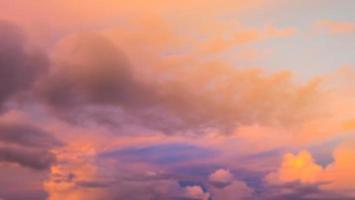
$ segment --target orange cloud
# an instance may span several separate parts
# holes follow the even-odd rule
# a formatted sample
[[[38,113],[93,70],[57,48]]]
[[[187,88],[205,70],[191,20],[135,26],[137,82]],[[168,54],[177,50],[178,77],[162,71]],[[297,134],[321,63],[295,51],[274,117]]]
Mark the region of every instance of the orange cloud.
[[[355,31],[355,23],[351,22],[342,22],[329,20],[325,20],[319,22],[315,25],[318,30],[325,31],[332,34],[336,34],[351,33]]]
[[[49,75],[34,76],[28,80],[22,77],[27,75],[26,69],[14,70],[20,57],[15,57],[13,64],[0,66],[17,76],[11,78],[5,73],[3,86],[6,91],[10,82],[19,90],[32,93],[25,97],[46,108],[35,113],[29,118],[62,138],[68,143],[67,147],[53,152],[60,162],[51,165],[51,174],[44,186],[50,194],[49,199],[105,199],[105,194],[98,190],[81,188],[79,183],[99,180],[101,175],[99,164],[95,162],[97,154],[111,148],[138,146],[175,141],[186,143],[196,143],[212,148],[221,149],[228,156],[217,158],[227,164],[242,166],[231,158],[237,154],[255,153],[280,147],[308,145],[355,129],[354,102],[353,73],[345,72],[347,78],[313,80],[303,83],[295,82],[292,72],[286,71],[271,73],[259,67],[252,69],[238,68],[211,54],[223,53],[231,49],[270,40],[291,37],[298,31],[292,27],[279,27],[273,24],[257,26],[248,26],[229,20],[219,20],[230,12],[244,12],[251,7],[258,6],[265,1],[235,1],[231,0],[213,1],[165,1],[161,0],[105,1],[64,0],[44,1],[14,1],[6,0],[0,2],[1,11],[0,16],[25,26],[30,33],[32,43],[41,43],[51,55],[51,70]],[[335,163],[325,168],[317,164],[310,153],[305,151],[298,154],[286,154],[279,170],[266,177],[269,182],[281,182],[298,181],[305,183],[314,183],[320,181],[331,181],[325,188],[348,191],[354,185],[351,168],[354,154],[352,149],[345,148],[334,151]],[[230,171],[221,169],[212,174],[209,181],[225,188],[213,188],[210,193],[197,185],[177,189],[185,198],[207,199],[211,196],[221,199],[234,199],[239,195],[249,199],[252,190],[244,183],[235,179]],[[353,32],[353,24],[326,21],[318,26],[331,33]],[[256,59],[260,52],[250,47],[238,51],[234,57]],[[10,99],[10,107],[21,109],[22,103],[14,100],[12,90],[0,99],[5,104]],[[275,164],[261,159],[257,163],[265,169]],[[23,51],[24,62],[32,66],[32,57]],[[125,126],[139,126],[139,135],[130,129],[126,131]],[[9,51],[4,51],[1,58],[9,58]],[[47,123],[46,117],[53,117],[55,122]],[[201,134],[215,132],[215,138]],[[3,140],[9,143],[10,135],[4,135]],[[127,187],[128,193],[134,191],[129,183]],[[9,43],[11,47],[23,47],[15,43]],[[114,126],[113,130],[105,129],[107,124]],[[167,181],[175,188],[178,183]],[[145,168],[141,166],[130,166],[135,169]],[[11,38],[15,34],[5,34]],[[235,133],[231,136],[224,133]],[[146,190],[146,186],[138,186]]]
[[[353,166],[355,165],[353,158],[355,155],[355,151],[354,147],[347,144],[338,146],[334,151],[333,154],[334,161],[325,167],[323,167],[316,163],[309,152],[303,151],[295,155],[291,153],[286,154],[283,159],[281,165],[277,171],[269,174],[266,178],[267,181],[271,183],[285,183],[297,181],[308,184],[313,184],[322,183],[321,188],[325,190],[330,190],[353,196],[355,195],[354,191],[355,179]]]
[[[263,27],[259,28],[251,28],[243,26],[236,24],[234,28],[232,23],[231,26],[233,27],[224,34],[223,29],[219,31],[218,34],[211,35],[210,38],[208,37],[201,43],[203,44],[196,45],[200,47],[202,52],[207,53],[218,53],[247,44],[261,42],[267,40],[282,38],[287,38],[292,36],[296,33],[296,29],[291,27],[283,28],[279,28],[272,25],[267,25]]]
[[[33,2],[4,0],[0,2],[1,11],[0,18],[16,22],[27,29],[37,42],[52,43],[59,36],[78,31],[87,30],[95,30],[116,27],[126,24],[124,20],[131,19],[149,19],[154,16],[158,18],[171,19],[171,24],[182,26],[189,24],[180,22],[193,22],[193,26],[188,25],[188,28],[201,24],[214,19],[218,16],[229,12],[242,11],[262,5],[265,0],[254,0],[246,2],[239,0],[206,1],[198,0],[193,2],[184,0],[182,1],[172,1],[154,0],[149,2],[141,0],[126,1],[120,0],[111,0],[103,2],[96,0],[90,2],[82,0],[68,1],[70,0],[37,1]]]
[[[202,186],[187,186],[185,189],[186,198],[196,199],[201,200],[208,200],[210,195],[209,194],[209,193],[204,192],[202,188],[200,187]]]
[[[127,57],[121,53],[115,42],[100,34],[81,34],[66,38],[54,49],[52,57],[53,69],[49,76],[39,84],[39,97],[49,106],[60,112],[85,115],[85,109],[92,106],[98,107],[111,106],[121,109],[124,114],[133,114],[137,117],[146,115],[148,111],[152,116],[142,121],[147,126],[163,125],[154,121],[164,116],[166,122],[165,127],[157,127],[167,132],[185,130],[193,127],[230,129],[240,125],[250,125],[254,124],[267,125],[277,125],[291,127],[320,116],[320,106],[322,102],[318,101],[318,81],[313,81],[300,85],[293,82],[291,72],[279,72],[268,75],[260,69],[237,69],[221,61],[202,61],[193,56],[173,58],[154,55],[144,55],[145,48],[138,49],[142,44],[136,46],[136,51],[131,52],[131,45],[126,44],[121,47],[128,52]],[[84,109],[73,113],[74,109]],[[141,60],[146,62],[137,65]],[[153,109],[158,111],[152,112],[148,110]]]
[[[313,183],[319,181],[322,171],[322,167],[315,163],[310,153],[306,151],[303,151],[295,155],[291,153],[286,154],[283,158],[282,163],[279,169],[276,173],[272,173],[267,176],[266,180],[273,182],[273,181],[280,182],[285,182],[300,181],[306,183]]]
[[[333,151],[334,162],[325,168],[324,175],[324,180],[328,180],[331,182],[323,187],[327,189],[331,189],[343,192],[352,192],[353,195],[355,195],[355,192],[353,192],[355,189],[355,177],[354,168],[355,162],[353,159],[355,155],[355,148],[352,146],[346,145],[342,145],[337,148]]]
[[[57,200],[64,199],[73,200],[90,199],[94,200],[104,198],[104,194],[103,191],[92,189],[84,189],[77,186],[77,182],[84,181],[97,180],[99,177],[98,168],[95,164],[93,160],[95,154],[90,151],[90,149],[86,149],[79,145],[75,147],[66,147],[60,150],[55,151],[57,156],[59,160],[58,164],[52,166],[50,172],[49,178],[44,183],[44,187],[49,195],[48,200]]]

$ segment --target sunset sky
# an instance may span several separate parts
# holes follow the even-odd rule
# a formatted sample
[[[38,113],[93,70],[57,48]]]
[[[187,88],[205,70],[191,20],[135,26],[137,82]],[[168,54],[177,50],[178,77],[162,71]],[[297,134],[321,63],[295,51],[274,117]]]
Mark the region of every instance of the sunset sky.
[[[355,200],[355,0],[105,0],[0,0],[0,200],[307,200]]]

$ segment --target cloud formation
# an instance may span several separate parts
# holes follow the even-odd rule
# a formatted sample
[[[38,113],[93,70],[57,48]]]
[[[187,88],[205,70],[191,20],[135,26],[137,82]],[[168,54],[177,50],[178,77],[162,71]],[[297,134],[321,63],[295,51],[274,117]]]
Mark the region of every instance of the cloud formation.
[[[12,21],[0,21],[0,199],[97,200],[146,200],[201,200],[354,199],[355,195],[352,158],[355,154],[353,144],[338,145],[351,140],[355,127],[355,99],[352,43],[354,27],[350,19],[324,21],[325,17],[332,19],[337,8],[348,16],[345,7],[353,4],[348,2],[334,3],[330,1],[286,3],[276,0],[254,0],[246,2],[239,0],[192,0],[168,1],[164,0],[98,1],[70,0],[30,1],[1,0],[0,5],[0,18]],[[315,37],[301,30],[314,21],[320,21],[314,25],[320,31],[337,37]],[[312,18],[303,12],[313,7]],[[309,149],[296,154],[292,153],[301,149]],[[340,65],[345,65],[344,69],[334,70]],[[317,74],[333,70],[331,74]],[[320,76],[308,78],[315,74]]]
[[[37,127],[27,124],[22,124],[11,122],[10,123],[4,122],[0,122],[0,142],[8,144],[13,144],[26,147],[39,148],[51,148],[60,146],[64,145],[60,141],[53,136]]]
[[[38,170],[47,170],[56,160],[55,154],[51,152],[52,149],[57,148],[63,146],[63,143],[50,134],[39,128],[29,124],[13,121],[9,121],[3,118],[0,122],[0,162],[5,163],[15,163],[21,166],[27,167]]]
[[[49,168],[55,161],[55,156],[49,152],[48,151],[38,150],[32,150],[23,148],[9,147],[0,147],[0,162],[4,162],[15,163],[20,165],[26,167],[32,168],[38,170],[42,170],[49,169]]]
[[[253,189],[247,186],[245,182],[236,179],[232,173],[228,170],[222,169],[218,169],[209,176],[209,181],[212,185],[209,190],[211,194],[212,199],[222,200],[229,200],[236,199],[240,200],[247,199],[252,199],[254,194],[252,193],[254,193]]]
[[[0,21],[0,40],[1,44],[0,55],[0,106],[3,106],[4,103],[16,94],[20,92],[23,92],[31,88],[40,75],[45,72],[49,62],[45,54],[39,51],[32,50],[27,46],[26,42],[26,38],[24,34],[20,28],[13,24],[9,22],[5,21]]]
[[[326,31],[327,33],[334,34],[344,34],[351,33],[355,31],[355,23],[351,22],[347,22],[330,20],[324,20],[317,23],[316,24],[316,28],[320,30]]]
[[[315,162],[310,153],[306,151],[301,151],[298,155],[286,154],[283,159],[281,166],[277,171],[270,174],[266,177],[267,181],[274,184],[298,182],[302,184],[313,184],[318,185],[319,190],[336,193],[344,195],[344,198],[354,198],[353,176],[350,169],[353,164],[352,160],[350,159],[354,154],[353,146],[346,145],[341,145],[336,148],[333,153],[333,157],[334,161],[325,167],[323,167]]]
[[[316,182],[320,180],[320,175],[322,171],[322,167],[315,163],[310,153],[306,151],[303,151],[296,155],[290,153],[285,155],[283,158],[282,164],[279,170],[276,174],[271,174],[266,178],[272,181],[291,182],[296,180],[300,181],[304,183],[312,183]]]
[[[191,66],[174,66],[169,68],[158,70],[151,68],[156,73],[148,76],[143,73],[150,65],[133,67],[112,42],[103,36],[92,34],[86,34],[71,37],[60,44],[53,57],[53,69],[50,75],[40,83],[39,92],[42,99],[52,108],[61,114],[78,116],[83,115],[93,108],[101,108],[113,106],[120,112],[132,118],[134,123],[168,132],[176,132],[190,130],[197,132],[213,128],[224,130],[232,129],[241,124],[271,124],[285,126],[291,126],[318,115],[316,102],[317,98],[317,83],[313,81],[300,86],[294,83],[290,72],[281,72],[266,76],[261,70],[239,70],[222,63],[191,61]],[[119,113],[115,118],[122,118]]]
[[[222,169],[218,169],[218,170],[211,174],[209,178],[210,182],[217,187],[223,187],[227,186],[233,182],[234,178],[232,174],[231,174],[229,170]]]

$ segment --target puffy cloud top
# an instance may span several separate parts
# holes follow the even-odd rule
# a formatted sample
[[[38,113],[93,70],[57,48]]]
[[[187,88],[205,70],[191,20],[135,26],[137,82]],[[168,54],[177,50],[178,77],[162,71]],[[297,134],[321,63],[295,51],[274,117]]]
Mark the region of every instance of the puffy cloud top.
[[[210,182],[218,187],[224,187],[230,184],[234,181],[234,177],[232,173],[228,170],[222,169],[218,169],[209,176],[209,180]]]

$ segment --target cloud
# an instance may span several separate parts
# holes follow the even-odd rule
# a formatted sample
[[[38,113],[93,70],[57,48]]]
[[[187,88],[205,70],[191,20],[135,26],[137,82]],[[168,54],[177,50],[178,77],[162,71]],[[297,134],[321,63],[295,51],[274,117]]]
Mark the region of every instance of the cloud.
[[[157,96],[155,91],[135,78],[130,65],[127,59],[115,46],[111,41],[98,34],[90,33],[71,37],[60,44],[54,56],[53,72],[44,80],[40,84],[38,92],[42,100],[53,108],[57,114],[67,117],[71,115],[72,119],[89,112],[85,109],[92,105],[100,107],[109,106],[114,106],[119,110],[123,109],[124,111],[128,110],[133,113],[152,105],[153,100],[155,103]]]
[[[44,96],[49,103],[65,109],[65,106],[76,105],[82,103],[121,104],[129,106],[135,106],[141,104],[141,97],[149,97],[144,88],[144,86],[134,79],[128,61],[110,41],[104,37],[94,33],[74,36],[59,45],[56,55],[54,59],[54,73],[48,77],[43,89]]]
[[[187,186],[184,188],[185,192],[186,198],[193,200],[208,200],[210,195],[209,194],[209,193],[204,191],[201,187],[201,186],[194,185],[192,186]]]
[[[354,198],[335,192],[322,190],[321,187],[325,183],[309,183],[291,182],[288,183],[279,184],[277,185],[267,186],[259,195],[260,198],[268,200],[280,200],[284,199],[297,200],[304,200],[308,199],[317,200],[335,200],[339,199],[346,200],[350,200]]]
[[[243,181],[235,180],[229,185],[223,188],[214,187],[210,188],[209,193],[210,191],[212,199],[221,200],[247,200],[257,198],[254,194],[254,190],[245,184]]]
[[[3,119],[0,122],[0,162],[13,163],[19,164],[21,166],[27,167],[38,170],[45,170],[49,168],[56,160],[55,154],[51,152],[51,149],[60,147],[64,145],[64,144],[48,133],[39,128],[29,124],[18,122],[10,122]]]
[[[282,161],[282,165],[276,173],[268,174],[270,175],[266,178],[271,181],[289,182],[296,181],[300,181],[304,183],[312,183],[316,182],[320,180],[320,176],[322,172],[322,167],[315,163],[310,153],[306,151],[303,151],[296,155],[289,153],[284,156]]]
[[[22,166],[27,167],[38,170],[44,170],[49,169],[49,168],[56,160],[54,154],[50,153],[51,152],[40,150],[32,150],[23,148],[11,147],[0,147],[0,162],[5,162],[16,163]]]
[[[134,164],[118,158],[113,163],[113,160],[100,157],[98,153],[88,153],[81,147],[75,146],[76,149],[68,146],[63,149],[58,150],[57,154],[58,160],[51,168],[51,174],[48,180],[44,184],[50,200],[75,198],[82,199],[94,199],[92,200],[105,199],[111,200],[118,199],[123,199],[142,200],[146,199],[169,200],[207,200],[209,195],[208,191],[200,184],[196,183],[187,185],[180,182],[186,180],[194,180],[193,175],[189,176],[181,173],[181,175],[173,170],[174,166],[158,164],[153,166],[141,161]],[[161,152],[159,148],[151,148],[151,152]],[[189,167],[190,162],[187,163]]]
[[[36,148],[47,149],[55,147],[58,147],[64,144],[53,136],[37,127],[27,124],[12,123],[0,122],[0,142],[8,144],[15,144],[20,146]]]
[[[325,189],[329,189],[341,192],[345,194],[349,194],[355,197],[355,186],[354,188],[355,183],[354,179],[355,177],[353,173],[352,173],[354,162],[351,158],[355,155],[355,150],[353,145],[346,144],[342,144],[336,148],[333,152],[333,156],[334,162],[327,166],[324,170],[324,179],[330,181],[330,183],[324,186]]]
[[[45,187],[49,194],[49,200],[76,198],[81,199],[93,199],[91,200],[106,199],[110,200],[119,199],[123,199],[142,200],[146,199],[169,200],[205,200],[208,193],[200,190],[199,186],[190,186],[184,187],[179,184],[177,179],[174,175],[170,176],[157,172],[143,173],[131,167],[129,171],[124,171],[120,168],[110,166],[110,162],[104,162],[104,165],[98,165],[91,159],[81,158],[67,163],[63,162],[58,164],[52,168],[52,173],[50,179],[45,183]]]
[[[202,40],[202,42],[196,45],[198,48],[196,53],[202,54],[211,53],[219,53],[235,48],[239,48],[245,45],[259,43],[275,39],[280,39],[289,38],[295,35],[297,31],[292,27],[280,28],[270,24],[266,25],[262,27],[248,27],[238,24],[228,24],[233,27],[239,27],[234,30],[229,27],[231,29],[224,30],[222,25],[218,25],[222,27],[215,33],[212,31],[207,31],[205,30],[204,34],[207,34],[206,39]]]
[[[353,22],[346,22],[330,20],[322,20],[324,21],[317,22],[315,25],[316,29],[320,30],[321,31],[325,31],[326,33],[335,34],[344,34],[351,33],[355,31],[355,23]]]
[[[217,187],[221,187],[222,188],[229,185],[233,182],[234,178],[233,174],[228,170],[222,169],[218,169],[209,176],[209,181],[214,185]]]
[[[240,200],[245,199],[252,199],[253,195],[253,189],[249,188],[243,181],[237,180],[229,170],[226,170],[221,168],[212,173],[209,177],[209,181],[211,185],[209,189],[212,199],[221,200],[229,200],[236,199]]]
[[[30,123],[0,121],[0,166],[43,173],[51,172],[44,184],[50,200],[65,199],[197,200],[209,199],[220,200],[258,199],[261,190],[266,189],[259,199],[342,198],[353,189],[352,163],[350,158],[355,156],[351,148],[338,149],[334,153],[334,162],[325,168],[316,163],[309,152],[285,155],[279,168],[267,175],[265,183],[261,183],[264,175],[274,168],[281,153],[296,146],[303,146],[354,129],[353,98],[353,79],[347,71],[350,81],[345,81],[328,94],[329,85],[338,83],[331,80],[315,79],[303,82],[295,80],[291,71],[270,72],[260,67],[250,68],[243,64],[246,57],[259,65],[259,52],[272,51],[264,48],[285,46],[275,39],[287,39],[296,34],[296,28],[277,24],[237,24],[236,19],[244,20],[244,11],[258,18],[261,9],[249,10],[249,5],[260,4],[259,0],[246,2],[237,0],[207,1],[203,0],[189,1],[142,0],[122,1],[90,1],[78,0],[74,6],[71,0],[59,0],[34,2],[0,1],[1,15],[14,20],[27,28],[28,35],[9,22],[0,22],[0,108],[20,110],[28,116]],[[321,25],[322,30],[333,33],[352,32],[352,26],[348,24],[334,24],[328,22]],[[31,48],[30,44],[45,46],[47,55]],[[43,186],[37,182],[29,185]],[[337,192],[345,193],[339,197]]]
[[[0,106],[2,106],[5,102],[18,93],[25,91],[31,88],[36,80],[40,77],[39,76],[45,72],[48,65],[48,60],[45,54],[44,54],[39,51],[29,49],[26,43],[25,35],[20,28],[13,24],[9,22],[4,21],[0,21],[0,40],[1,44],[0,55]]]
[[[47,199],[47,193],[43,190],[42,185],[43,181],[45,180],[47,175],[47,171],[35,171],[27,168],[23,168],[15,167],[11,165],[0,164],[0,177],[1,175],[0,184],[0,198],[3,198],[5,200],[16,200],[20,199],[37,200]]]
[[[305,151],[300,152],[298,155],[286,154],[279,169],[275,172],[270,173],[266,178],[269,183],[278,184],[294,182],[298,182],[302,184],[314,184],[319,185],[319,189],[326,192],[338,193],[350,198],[355,196],[354,179],[351,172],[352,170],[353,162],[351,159],[355,154],[353,147],[345,144],[342,144],[333,150],[333,159],[334,161],[325,167],[320,166],[313,160],[312,156],[309,152]]]
[[[106,107],[113,107],[117,109],[116,119],[128,120],[139,125],[169,133],[190,131],[201,132],[215,128],[222,130],[232,129],[241,124],[275,124],[285,126],[301,123],[310,118],[318,115],[316,103],[318,90],[315,81],[300,86],[293,83],[291,74],[287,72],[276,73],[271,75],[266,75],[260,70],[238,70],[223,63],[191,61],[184,66],[174,66],[164,69],[160,67],[150,68],[149,63],[145,66],[133,66],[117,48],[114,43],[103,36],[95,34],[85,34],[70,37],[59,44],[53,56],[53,69],[48,78],[41,82],[38,93],[42,100],[58,114],[81,121],[94,107],[102,111]],[[155,73],[144,73],[149,70]]]

